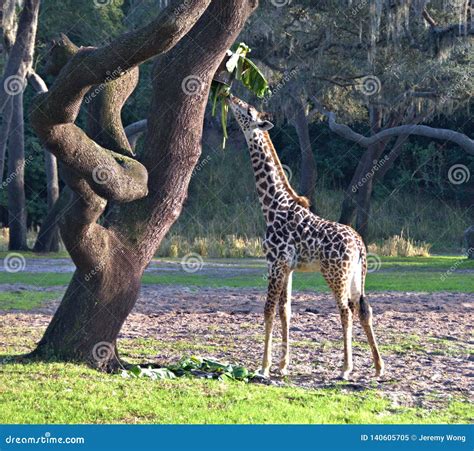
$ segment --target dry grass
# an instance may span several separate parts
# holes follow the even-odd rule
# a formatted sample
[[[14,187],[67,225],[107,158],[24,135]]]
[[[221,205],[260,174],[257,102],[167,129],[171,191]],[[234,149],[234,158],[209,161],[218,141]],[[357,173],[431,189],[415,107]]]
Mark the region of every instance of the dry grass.
[[[203,237],[188,238],[180,235],[168,235],[164,240],[157,254],[159,257],[182,257],[191,253],[195,253],[204,257],[219,258],[263,257],[263,253],[261,245],[261,240],[257,238],[240,237],[236,235],[227,235],[223,239],[209,236]]]
[[[410,257],[419,256],[426,257],[430,256],[431,244],[424,242],[419,242],[415,241],[409,237],[404,237],[403,234],[393,236],[375,243],[370,244],[368,247],[368,252],[382,256],[405,257]]]

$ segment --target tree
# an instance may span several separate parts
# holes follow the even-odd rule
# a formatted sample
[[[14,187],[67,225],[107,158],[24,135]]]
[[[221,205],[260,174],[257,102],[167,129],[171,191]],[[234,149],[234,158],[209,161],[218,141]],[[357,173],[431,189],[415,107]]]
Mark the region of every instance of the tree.
[[[66,204],[67,193],[63,196],[63,200],[59,202],[59,180],[57,160],[55,156],[46,150],[44,151],[45,163],[45,171],[47,186],[47,214],[43,221],[33,248],[34,252],[44,253],[49,252],[58,252],[60,247],[60,242],[58,222],[61,213]],[[44,80],[34,71],[30,71],[28,78],[30,85],[34,88],[37,93],[46,93],[48,89]]]
[[[9,172],[8,193],[9,228],[10,233],[9,250],[22,250],[27,249],[26,230],[27,226],[26,219],[26,204],[24,184],[24,169],[25,165],[24,146],[23,90],[26,84],[26,77],[32,65],[40,1],[36,0],[26,0],[19,19],[15,41],[10,51],[2,82],[3,89],[0,93],[0,109],[3,113],[3,121],[0,139],[0,173],[2,178],[6,147],[8,143],[8,168]]]
[[[473,88],[471,43],[474,33],[467,0],[436,0],[429,3],[421,1],[388,2],[377,0],[344,3],[332,1],[317,3],[301,0],[276,8],[269,4],[258,12],[258,30],[253,29],[249,35],[249,45],[259,48],[258,55],[280,79],[273,97],[287,97],[288,85],[296,85],[307,109],[314,106],[314,96],[346,124],[362,126],[370,134],[380,137],[365,145],[359,134],[355,142],[362,145],[364,149],[351,181],[347,186],[339,221],[348,224],[355,223],[357,230],[367,239],[370,214],[370,202],[374,184],[380,182],[400,154],[411,130],[419,134],[428,132],[425,123],[439,116],[452,114],[462,110],[472,97]],[[453,130],[449,133],[438,131],[437,136],[469,144],[469,138]],[[399,137],[392,146],[391,137]],[[310,114],[313,121],[318,115]]]
[[[86,361],[102,369],[113,370],[121,363],[116,350],[116,339],[122,325],[137,299],[142,274],[163,238],[180,213],[192,172],[200,154],[203,118],[212,77],[229,47],[258,3],[253,0],[188,0],[184,2],[174,1],[150,24],[112,40],[110,44],[96,48],[77,48],[66,40],[60,41],[52,55],[52,72],[60,73],[48,93],[36,97],[30,116],[34,128],[48,150],[52,152],[62,164],[64,178],[71,192],[70,205],[60,226],[63,241],[77,269],[58,309],[32,356],[43,358]],[[138,75],[136,66],[155,55],[161,55],[155,62],[153,84],[154,91],[148,124],[148,132],[144,150],[139,161],[132,157],[132,151],[127,140],[113,140],[109,149],[90,138],[74,124],[84,96],[93,86],[114,85],[114,93],[109,100],[111,108],[120,108],[134,89]],[[102,129],[114,129],[116,136],[124,136],[122,123],[111,124],[103,117]],[[108,203],[110,212],[105,226],[98,223]],[[200,89],[193,91],[186,89],[190,81]]]

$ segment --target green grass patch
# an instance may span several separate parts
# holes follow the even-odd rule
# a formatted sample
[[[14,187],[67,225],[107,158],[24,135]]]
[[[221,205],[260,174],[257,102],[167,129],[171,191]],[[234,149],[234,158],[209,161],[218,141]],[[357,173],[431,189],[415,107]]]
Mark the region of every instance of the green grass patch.
[[[152,358],[159,353],[167,353],[172,352],[185,353],[208,354],[225,351],[229,348],[221,344],[217,345],[200,343],[196,341],[177,340],[173,341],[159,340],[151,338],[135,338],[133,339],[119,339],[119,346],[120,352],[126,361],[133,363],[142,363],[144,358]]]
[[[45,259],[43,258],[52,259],[69,259],[70,257],[67,251],[62,251],[55,253],[36,253],[28,251],[21,251],[21,256],[22,254],[25,258],[40,259]],[[4,259],[6,257],[15,251],[0,251],[0,259]]]
[[[0,310],[8,311],[9,310],[29,310],[40,307],[44,302],[52,300],[61,295],[49,292],[19,290],[17,291],[10,291],[0,292]]]
[[[474,293],[474,278],[472,273],[452,273],[448,275],[444,272],[434,271],[415,271],[393,271],[387,272],[379,271],[368,274],[366,286],[368,291],[437,292],[441,291]],[[202,273],[189,273],[178,271],[154,274],[145,273],[142,280],[143,284],[172,285],[177,285],[216,288],[266,288],[267,284],[264,273],[246,274],[233,277],[212,275],[206,275]],[[67,285],[72,275],[61,273],[30,273],[22,272],[17,274],[0,273],[0,283],[19,283],[45,287]],[[296,273],[293,282],[294,290],[312,290],[325,292],[329,291],[324,279],[320,274],[310,273]]]
[[[417,292],[421,291],[432,292],[442,291],[459,292],[474,292],[474,277],[470,274],[451,274],[443,280],[443,273],[435,272],[421,272],[417,271],[409,272],[379,272],[368,274],[366,286],[368,291],[382,291],[389,290],[406,292],[410,291]],[[161,274],[145,274],[143,278],[143,284],[161,284],[219,288],[223,287],[240,288],[266,288],[267,282],[264,277],[264,273],[240,275],[235,277],[221,277],[204,275],[199,273],[190,274],[183,272]],[[328,292],[329,288],[321,275],[313,273],[295,273],[293,280],[293,289],[298,290],[311,290]]]
[[[154,381],[146,378],[134,379],[124,379],[117,375],[105,375],[80,365],[53,363],[32,363],[26,364],[8,363],[0,366],[0,422],[8,424],[15,423],[189,423],[366,423],[468,423],[473,411],[468,403],[461,400],[453,400],[446,409],[432,411],[416,408],[402,408],[393,406],[390,401],[374,390],[359,392],[347,392],[343,384],[330,389],[308,390],[289,387],[269,387],[255,384],[187,379]]]
[[[452,268],[454,270],[463,270],[474,269],[474,260],[467,259],[465,256],[431,256],[429,257],[381,257],[382,266],[381,267],[382,270],[393,268],[398,269],[403,269],[407,270],[411,269],[419,271],[425,270],[430,271],[447,271]]]

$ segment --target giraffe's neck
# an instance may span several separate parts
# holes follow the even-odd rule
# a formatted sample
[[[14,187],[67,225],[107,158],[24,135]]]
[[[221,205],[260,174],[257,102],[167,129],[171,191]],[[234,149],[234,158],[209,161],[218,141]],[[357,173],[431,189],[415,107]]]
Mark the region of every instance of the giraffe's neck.
[[[288,181],[282,166],[269,135],[266,131],[255,130],[247,139],[253,168],[255,176],[257,192],[263,213],[265,217],[267,224],[271,224],[274,219],[274,213],[282,209],[287,209],[289,205],[296,202],[308,208],[308,202],[306,198],[298,196],[291,187]]]

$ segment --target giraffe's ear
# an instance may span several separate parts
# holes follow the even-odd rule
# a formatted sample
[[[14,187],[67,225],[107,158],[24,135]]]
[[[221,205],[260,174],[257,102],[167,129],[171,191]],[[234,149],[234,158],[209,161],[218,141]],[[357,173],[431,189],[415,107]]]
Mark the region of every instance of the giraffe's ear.
[[[258,124],[259,129],[263,131],[267,131],[273,128],[274,126],[274,124],[267,120],[264,120]]]

